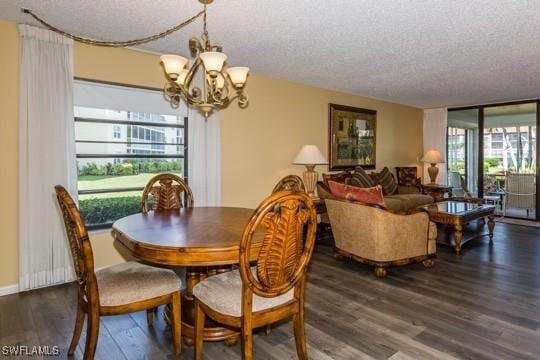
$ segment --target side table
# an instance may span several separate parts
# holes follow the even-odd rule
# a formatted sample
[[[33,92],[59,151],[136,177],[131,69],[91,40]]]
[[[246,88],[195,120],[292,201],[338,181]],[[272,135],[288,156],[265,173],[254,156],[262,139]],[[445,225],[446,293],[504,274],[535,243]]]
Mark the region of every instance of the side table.
[[[421,185],[422,191],[422,193],[428,195],[432,196],[434,198],[435,202],[440,202],[445,200],[445,194],[448,194],[448,198],[452,198],[452,187],[447,185],[437,184],[423,184]]]
[[[317,227],[317,244],[321,244],[330,246],[334,246],[333,239],[331,235],[331,227],[329,223],[326,206],[325,204],[325,200],[321,198],[315,198],[313,199],[317,213],[321,217]]]

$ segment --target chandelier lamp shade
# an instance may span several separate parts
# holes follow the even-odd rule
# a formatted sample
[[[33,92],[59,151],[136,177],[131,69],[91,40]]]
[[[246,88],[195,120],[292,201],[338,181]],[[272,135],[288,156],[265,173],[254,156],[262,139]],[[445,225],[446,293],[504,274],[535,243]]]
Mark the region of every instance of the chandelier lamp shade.
[[[328,164],[327,160],[316,145],[304,145],[300,150],[293,161],[293,164],[302,165],[306,165],[306,171],[303,172],[303,179],[306,191],[311,197],[315,198],[315,191],[316,185],[318,178],[318,173],[314,169],[316,165],[321,165]]]
[[[436,164],[444,163],[445,162],[443,158],[441,153],[437,150],[431,149],[433,150],[428,150],[422,158],[421,161],[430,164],[430,167],[428,168],[428,172],[430,179],[430,184],[435,184],[436,180],[439,170]]]
[[[212,111],[225,108],[237,98],[239,108],[247,108],[249,100],[245,88],[249,71],[249,67],[226,67],[227,56],[220,45],[211,43],[208,36],[206,17],[206,7],[213,0],[198,0],[204,5],[203,24],[203,33],[200,39],[195,37],[191,38],[189,44],[190,55],[195,59],[191,62],[186,58],[178,55],[162,55],[161,60],[167,81],[164,90],[165,97],[175,108],[179,106],[183,98],[187,103],[196,107],[207,117]],[[202,88],[191,84],[197,71],[201,71],[203,77]]]

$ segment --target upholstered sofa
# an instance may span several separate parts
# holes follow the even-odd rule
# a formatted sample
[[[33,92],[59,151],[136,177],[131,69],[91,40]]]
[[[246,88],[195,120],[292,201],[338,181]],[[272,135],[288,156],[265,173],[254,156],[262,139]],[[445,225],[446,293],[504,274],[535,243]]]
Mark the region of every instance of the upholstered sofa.
[[[379,206],[334,199],[326,199],[325,203],[335,242],[334,250],[337,258],[348,257],[360,262],[374,266],[376,276],[381,277],[386,276],[388,267],[405,265],[422,261],[425,267],[431,267],[436,256],[436,245],[437,229],[435,224],[429,221],[429,217],[427,213],[421,210],[411,210],[407,213],[398,213]]]
[[[397,187],[397,193],[384,196],[385,207],[393,211],[404,212],[417,208],[418,206],[430,204],[434,202],[434,198],[428,195],[421,194],[417,186],[413,185],[400,185],[398,182]],[[329,190],[328,181],[333,181],[348,184],[354,173],[345,171],[340,173],[330,174],[323,174],[323,182],[318,182],[317,186],[318,196],[322,199],[336,199]],[[373,174],[374,178],[377,174]]]

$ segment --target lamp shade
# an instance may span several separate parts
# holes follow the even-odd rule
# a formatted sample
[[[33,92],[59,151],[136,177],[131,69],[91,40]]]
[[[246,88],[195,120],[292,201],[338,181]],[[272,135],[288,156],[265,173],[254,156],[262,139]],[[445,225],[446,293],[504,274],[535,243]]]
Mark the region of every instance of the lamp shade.
[[[232,67],[227,69],[227,73],[228,73],[232,83],[236,86],[243,86],[246,82],[249,69],[248,67]]]
[[[220,52],[212,51],[207,51],[209,52],[204,52],[199,55],[200,58],[204,64],[206,71],[211,72],[219,72],[222,70],[224,63],[228,56]]]
[[[326,159],[316,145],[304,145],[300,150],[293,161],[293,164],[305,165],[309,165],[326,164],[328,163]]]
[[[432,164],[444,163],[445,162],[440,152],[437,150],[431,149],[433,150],[428,150],[422,158],[421,161],[424,162]]]
[[[166,72],[172,80],[176,80],[184,68],[188,61],[187,59],[181,56],[175,55],[162,55],[160,58],[162,62]]]

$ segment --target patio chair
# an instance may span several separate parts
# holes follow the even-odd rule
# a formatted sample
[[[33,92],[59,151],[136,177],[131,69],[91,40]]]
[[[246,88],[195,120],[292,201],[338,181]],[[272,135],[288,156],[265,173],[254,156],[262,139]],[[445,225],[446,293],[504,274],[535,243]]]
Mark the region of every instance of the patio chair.
[[[536,193],[535,174],[507,174],[505,183],[506,189],[505,189],[504,212],[505,217],[508,208],[517,209],[525,209],[529,217],[530,210],[535,208],[536,204]]]
[[[466,186],[465,178],[457,171],[449,171],[448,176],[448,183],[452,188],[452,192],[453,196],[458,197],[472,197]]]

